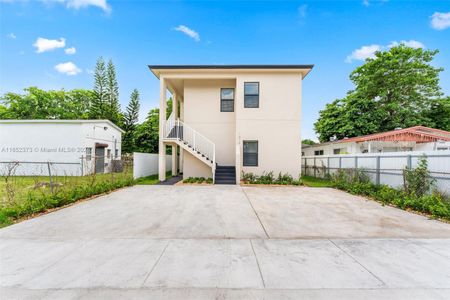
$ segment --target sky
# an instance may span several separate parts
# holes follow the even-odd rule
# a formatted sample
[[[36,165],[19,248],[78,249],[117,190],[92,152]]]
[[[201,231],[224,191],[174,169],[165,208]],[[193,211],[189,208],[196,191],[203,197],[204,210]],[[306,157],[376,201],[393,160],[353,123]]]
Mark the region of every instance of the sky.
[[[132,89],[137,88],[141,95],[140,120],[144,119],[149,110],[159,105],[159,82],[146,65],[160,64],[314,64],[314,70],[304,79],[302,99],[302,138],[316,139],[313,125],[325,104],[345,96],[353,87],[348,75],[367,58],[372,57],[375,51],[388,49],[397,43],[403,42],[412,47],[441,50],[432,64],[445,69],[441,74],[441,85],[445,94],[450,96],[450,1],[405,1],[383,0],[327,1],[219,1],[57,0],[0,0],[0,94],[7,92],[21,92],[25,87],[34,86],[44,89],[92,88],[95,62],[101,55],[107,60],[112,59],[116,67],[119,84],[121,107],[126,108]]]

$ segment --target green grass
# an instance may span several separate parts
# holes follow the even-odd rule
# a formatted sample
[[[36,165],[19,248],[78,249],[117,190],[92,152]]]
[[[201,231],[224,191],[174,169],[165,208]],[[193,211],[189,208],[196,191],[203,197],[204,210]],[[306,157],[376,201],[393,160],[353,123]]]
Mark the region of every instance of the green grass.
[[[122,187],[129,186],[134,184],[131,168],[121,173],[100,174],[83,176],[56,176],[52,177],[53,193],[49,186],[49,177],[45,176],[20,176],[4,177],[0,176],[0,227],[7,226],[20,219],[44,212],[50,209],[62,206],[96,195],[109,192]]]
[[[332,181],[320,178],[316,178],[312,176],[302,176],[301,179],[303,185],[310,187],[333,187],[333,183]]]
[[[136,180],[136,184],[139,185],[153,185],[159,183],[159,178],[158,174],[154,175],[153,175],[145,177],[139,178]],[[171,171],[167,171],[166,174],[166,179],[170,179],[172,176],[172,175]]]

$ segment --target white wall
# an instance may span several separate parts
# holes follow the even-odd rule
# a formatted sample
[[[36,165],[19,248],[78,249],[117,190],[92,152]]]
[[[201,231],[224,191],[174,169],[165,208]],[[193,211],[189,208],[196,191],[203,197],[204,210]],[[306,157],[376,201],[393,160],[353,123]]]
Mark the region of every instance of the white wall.
[[[119,156],[120,158],[121,140],[121,132],[107,122],[96,121],[92,123],[84,121],[79,122],[73,121],[47,121],[26,122],[5,120],[0,122],[0,161],[16,161],[23,162],[16,170],[16,175],[48,175],[48,169],[47,162],[51,162],[51,171],[53,175],[80,176],[78,175],[91,173],[95,168],[88,162],[84,161],[83,164],[84,169],[82,173],[81,157],[85,155],[85,151],[86,147],[92,147],[92,155],[94,155],[95,143],[109,144],[107,149],[111,149],[111,154],[114,154],[114,144],[119,150]],[[0,173],[5,171],[6,164],[0,164]],[[109,171],[109,165],[104,170]],[[107,130],[103,129],[107,126]]]
[[[133,154],[133,175],[134,179],[145,177],[158,174],[158,154],[141,153],[135,152]],[[166,155],[166,170],[171,170],[172,162],[172,155]]]

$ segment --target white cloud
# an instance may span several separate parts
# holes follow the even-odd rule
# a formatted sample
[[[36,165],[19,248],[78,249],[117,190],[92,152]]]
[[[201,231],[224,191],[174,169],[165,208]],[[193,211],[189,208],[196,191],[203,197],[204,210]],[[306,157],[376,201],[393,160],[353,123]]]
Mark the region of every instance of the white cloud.
[[[364,6],[369,6],[370,4],[369,0],[363,0],[363,2],[362,2]]]
[[[408,47],[415,48],[425,48],[425,45],[422,43],[418,41],[414,40],[411,40],[407,41],[403,40],[399,42],[395,41],[391,42],[392,43],[388,45],[388,48],[390,48],[400,45],[398,44],[403,44]]]
[[[66,54],[71,55],[75,54],[76,52],[76,48],[74,47],[69,47],[71,48],[67,48],[64,50]]]
[[[36,53],[40,53],[53,50],[59,48],[64,48],[65,46],[65,39],[63,38],[58,39],[60,40],[52,40],[39,37],[33,45],[36,49]]]
[[[16,35],[14,33],[10,33],[6,35],[8,36],[7,37],[11,39],[16,39]]]
[[[415,48],[425,48],[425,45],[421,42],[414,40],[405,41],[404,39],[399,42],[393,40],[389,45],[385,46],[376,44],[366,46],[362,46],[361,48],[355,50],[346,58],[345,62],[350,63],[355,60],[359,60],[363,61],[369,58],[375,58],[375,52],[387,49],[403,44],[408,47]]]
[[[299,15],[301,18],[305,18],[307,14],[307,10],[308,6],[307,4],[304,4],[300,6],[299,5],[298,10]]]
[[[381,50],[381,46],[376,44],[371,44],[373,45],[363,46],[360,48],[353,51],[351,55],[347,56],[346,60],[344,60],[348,63],[350,63],[354,60],[364,60],[368,58],[374,58],[375,56],[375,52],[379,51]]]
[[[450,27],[450,12],[446,13],[436,12],[431,16],[431,27],[437,30],[443,30],[449,27]]]
[[[72,76],[72,75],[76,75],[82,72],[82,70],[77,67],[74,63],[70,62],[65,62],[67,63],[63,63],[57,64],[54,69],[60,73]]]
[[[45,4],[49,4],[56,3],[65,4],[65,6],[69,9],[78,9],[87,7],[92,6],[100,8],[107,13],[111,12],[111,7],[108,3],[108,0],[38,0],[41,2]],[[5,3],[10,3],[27,2],[31,0],[0,0],[0,3],[4,2]]]
[[[174,28],[174,30],[179,31],[185,34],[193,39],[198,42],[199,40],[200,42],[200,37],[198,33],[195,31],[184,25],[179,25],[178,27]]]
[[[111,12],[111,7],[112,6],[108,5],[107,0],[66,0],[67,4],[66,3],[67,8],[71,8],[78,9],[90,6],[94,6],[100,8],[107,13]]]

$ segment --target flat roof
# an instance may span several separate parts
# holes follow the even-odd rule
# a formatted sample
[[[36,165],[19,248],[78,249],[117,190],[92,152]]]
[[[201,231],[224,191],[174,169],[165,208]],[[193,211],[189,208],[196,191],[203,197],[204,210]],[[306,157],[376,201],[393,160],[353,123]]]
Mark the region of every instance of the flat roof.
[[[117,130],[123,133],[124,133],[124,130],[123,130],[115,124],[109,120],[96,119],[94,120],[77,119],[73,120],[49,119],[35,119],[23,120],[11,119],[7,119],[5,120],[0,120],[0,124],[15,124],[20,123],[18,124],[37,123],[42,123],[40,124],[47,123],[68,124],[94,123],[106,123],[108,124]]]
[[[182,69],[191,70],[237,70],[241,69],[250,70],[260,70],[264,69],[279,70],[292,70],[299,69],[306,70],[310,70],[315,66],[312,64],[235,64],[231,65],[148,65],[149,69],[155,74],[155,76],[159,77],[159,73],[154,71],[161,70],[184,70]],[[306,74],[310,72],[308,71]]]

